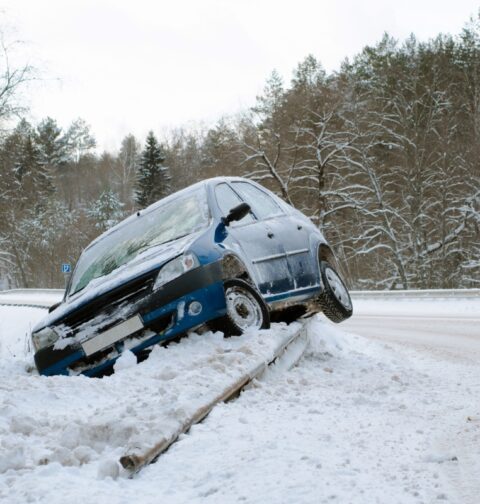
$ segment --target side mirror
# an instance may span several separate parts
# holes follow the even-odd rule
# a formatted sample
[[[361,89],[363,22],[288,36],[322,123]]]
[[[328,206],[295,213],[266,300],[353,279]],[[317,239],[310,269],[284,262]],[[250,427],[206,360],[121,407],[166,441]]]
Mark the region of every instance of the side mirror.
[[[238,221],[244,218],[251,210],[250,205],[244,202],[243,202],[238,205],[230,210],[227,216],[222,218],[222,221],[226,227],[233,221]]]
[[[58,302],[53,305],[49,307],[48,312],[50,313],[54,310],[61,304],[62,304],[62,302]]]

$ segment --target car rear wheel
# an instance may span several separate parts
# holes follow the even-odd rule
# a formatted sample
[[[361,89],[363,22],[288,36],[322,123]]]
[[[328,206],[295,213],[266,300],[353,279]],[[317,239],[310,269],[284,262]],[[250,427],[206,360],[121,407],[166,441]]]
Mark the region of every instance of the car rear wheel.
[[[319,304],[325,316],[335,323],[341,322],[349,318],[353,312],[352,302],[348,290],[340,276],[330,264],[324,261],[320,261],[320,271],[324,288],[318,299]]]
[[[237,279],[229,279],[224,282],[224,287],[226,302],[227,314],[222,317],[209,322],[208,325],[211,330],[224,332],[225,336],[240,335],[249,329],[267,329],[270,325],[270,321],[268,307],[260,295],[250,284],[243,280]]]

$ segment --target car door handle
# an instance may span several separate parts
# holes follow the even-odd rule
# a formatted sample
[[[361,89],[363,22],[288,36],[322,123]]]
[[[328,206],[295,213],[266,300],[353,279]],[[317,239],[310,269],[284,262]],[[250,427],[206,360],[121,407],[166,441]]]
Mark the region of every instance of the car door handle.
[[[272,232],[268,232],[267,236],[270,238],[273,238],[274,237],[274,233]]]

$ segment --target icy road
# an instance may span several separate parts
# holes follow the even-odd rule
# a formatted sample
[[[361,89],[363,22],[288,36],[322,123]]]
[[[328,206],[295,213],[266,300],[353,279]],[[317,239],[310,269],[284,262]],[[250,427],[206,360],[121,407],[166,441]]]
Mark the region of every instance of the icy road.
[[[268,355],[277,336],[298,329],[298,324],[273,326],[272,330],[224,340],[221,334],[194,335],[171,347],[155,350],[146,362],[136,365],[128,355],[121,359],[113,376],[100,380],[77,377],[38,377],[31,369],[32,360],[25,337],[28,327],[44,314],[44,309],[0,306],[0,503],[33,502],[70,503],[225,503],[236,502],[269,503],[449,503],[478,504],[480,492],[480,298],[439,300],[403,300],[359,299],[355,304],[356,315],[351,321],[335,327],[320,316],[308,323],[309,347],[297,366],[290,371],[268,376],[243,392],[237,400],[217,406],[210,415],[137,476],[128,480],[117,462],[127,447],[139,447],[158,437],[219,384],[242,372],[247,362]]]

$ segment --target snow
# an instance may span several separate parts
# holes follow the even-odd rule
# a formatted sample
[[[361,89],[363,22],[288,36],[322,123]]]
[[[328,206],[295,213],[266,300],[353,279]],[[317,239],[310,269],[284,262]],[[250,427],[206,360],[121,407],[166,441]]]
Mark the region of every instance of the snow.
[[[29,369],[31,355],[25,352],[23,332],[42,315],[42,310],[0,306],[0,500],[10,504],[33,501],[55,503],[71,502],[208,503],[250,502],[255,503],[429,503],[433,502],[476,503],[478,491],[480,419],[478,363],[448,359],[407,345],[372,340],[328,323],[321,315],[309,321],[301,361],[289,372],[285,366],[255,382],[236,400],[219,405],[157,460],[131,480],[117,461],[125,452],[144,449],[170,432],[190,412],[220,388],[259,361],[268,359],[275,342],[298,329],[299,325],[274,325],[271,330],[225,339],[221,333],[194,334],[166,348],[157,347],[146,361],[136,365],[128,351],[118,362],[114,375],[100,380],[81,377],[41,377]],[[423,305],[423,315],[445,313],[446,304],[419,300],[401,309]],[[379,300],[365,300],[359,312],[382,311]],[[450,312],[469,316],[469,310],[451,306]],[[479,313],[479,301],[471,300],[469,307]],[[387,336],[389,331],[386,307],[383,325]],[[346,329],[353,332],[355,320]]]
[[[55,327],[55,331],[60,337],[56,342],[54,346],[56,350],[64,349],[76,342],[82,342],[94,333],[101,332],[103,328],[111,324],[111,318],[105,313],[100,313],[100,314],[77,326],[75,335],[71,336],[72,331],[70,327],[64,324],[60,324]],[[131,307],[127,302],[118,305],[118,308],[115,313],[116,320],[126,320],[127,316],[131,313]],[[38,328],[37,324],[34,329]],[[43,321],[41,323],[43,326]]]
[[[355,313],[364,316],[368,315],[378,317],[384,316],[387,317],[395,316],[408,317],[425,317],[423,316],[470,318],[480,316],[480,294],[476,297],[464,297],[459,296],[454,303],[450,297],[439,297],[436,299],[423,299],[403,297],[399,297],[392,299],[370,299],[354,298],[355,309]]]
[[[137,359],[134,353],[129,350],[125,350],[117,360],[114,365],[114,372],[117,373],[122,370],[127,369],[133,367],[137,364]]]
[[[12,289],[14,290],[0,291],[0,303],[12,305],[37,305],[43,307],[49,307],[56,303],[61,301],[63,297],[64,291],[60,289]]]
[[[0,367],[7,369],[16,368],[20,365],[25,364],[25,362],[31,354],[30,332],[33,326],[40,320],[45,317],[46,310],[38,308],[9,306],[0,306]]]

